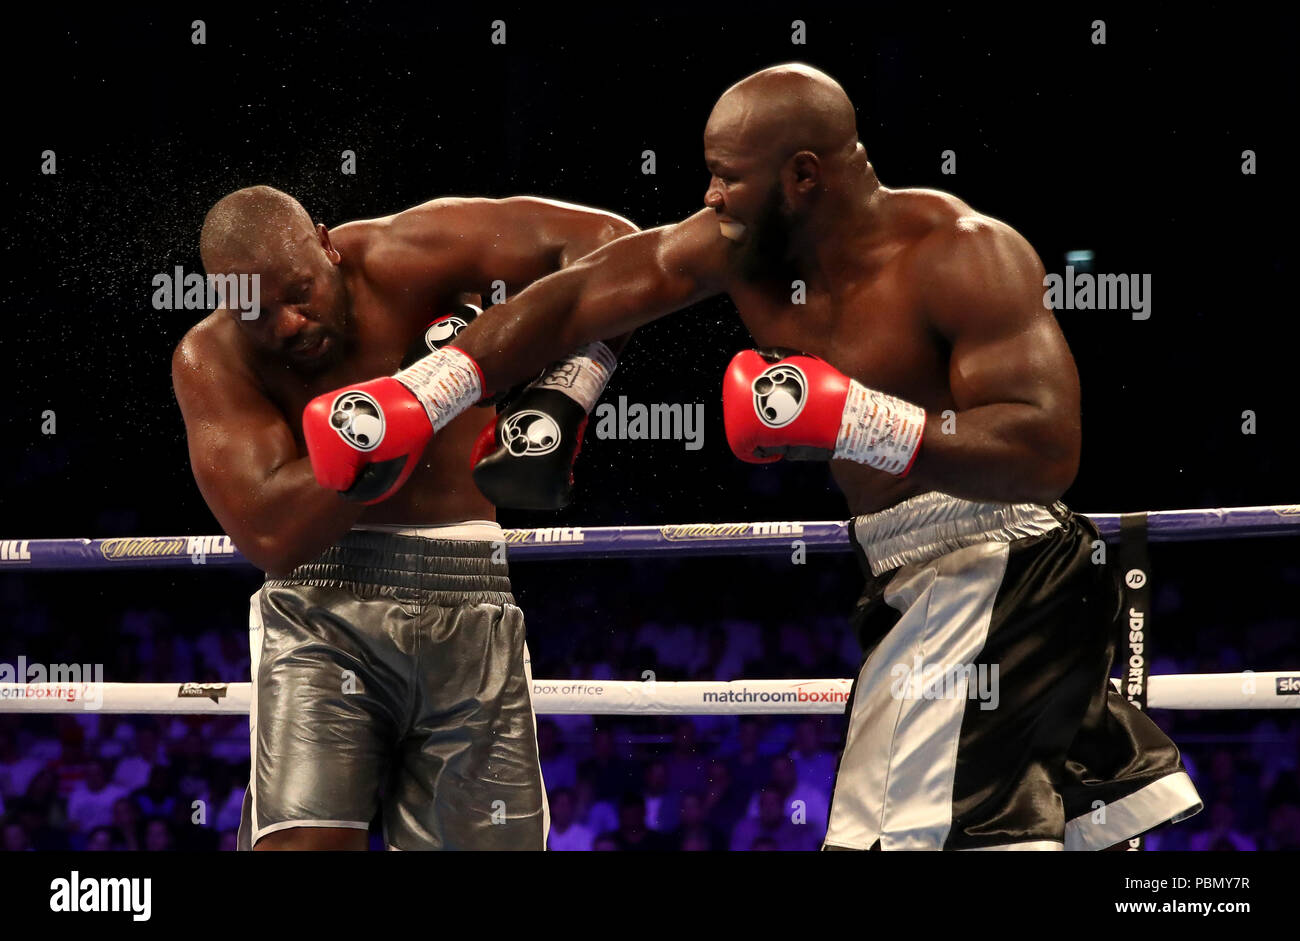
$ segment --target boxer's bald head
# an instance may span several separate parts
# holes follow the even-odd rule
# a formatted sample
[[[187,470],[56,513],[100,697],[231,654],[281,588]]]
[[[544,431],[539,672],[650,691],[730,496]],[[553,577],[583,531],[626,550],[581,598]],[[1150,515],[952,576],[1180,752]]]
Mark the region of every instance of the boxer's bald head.
[[[306,244],[316,240],[316,230],[311,218],[299,202],[290,195],[272,187],[260,185],[237,190],[220,199],[206,214],[200,236],[200,252],[205,269],[210,273],[264,265],[286,254],[299,252]]]
[[[705,156],[712,178],[705,202],[717,212],[724,236],[747,245],[746,253],[755,264],[769,262],[786,252],[794,232],[834,206],[826,197],[846,198],[870,176],[870,167],[858,138],[854,108],[843,88],[824,72],[798,63],[777,66],[754,73],[729,88],[713,107],[704,132]]]
[[[252,186],[229,193],[215,204],[206,215],[200,235],[200,255],[208,275],[257,275],[260,313],[255,321],[240,321],[256,345],[273,354],[281,355],[304,369],[322,369],[342,353],[341,344],[347,325],[349,305],[347,291],[339,266],[341,259],[324,226],[317,226],[299,202],[291,196],[270,186]]]
[[[769,68],[750,75],[727,90],[716,103],[706,127],[706,147],[710,140],[737,148],[746,154],[777,164],[800,151],[808,151],[823,159],[845,158],[852,154],[858,143],[854,108],[843,88],[825,73],[802,64],[787,64]]]

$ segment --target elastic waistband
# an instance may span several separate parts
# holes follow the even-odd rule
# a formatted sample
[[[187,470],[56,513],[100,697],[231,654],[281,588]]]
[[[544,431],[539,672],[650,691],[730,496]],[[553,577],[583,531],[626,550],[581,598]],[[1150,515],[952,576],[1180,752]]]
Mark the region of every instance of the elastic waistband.
[[[468,520],[463,522],[430,525],[360,524],[354,526],[353,531],[370,531],[418,537],[435,540],[478,541],[497,542],[504,541],[505,535],[498,522],[487,520]]]
[[[491,542],[456,540],[439,540],[373,531],[353,530],[314,560],[297,567],[284,579],[267,580],[269,585],[304,584],[331,587],[370,586],[411,590],[441,604],[465,604],[478,603],[513,604],[508,568],[503,552],[497,552]]]
[[[990,542],[1009,542],[1021,538],[1039,535],[1061,527],[1069,517],[1069,510],[1059,502],[1050,507],[1038,504],[983,503],[970,501],[937,492],[931,492],[910,498],[884,511],[857,517],[852,523],[854,540],[864,553],[874,575],[878,576],[905,565],[930,561],[955,550]]]

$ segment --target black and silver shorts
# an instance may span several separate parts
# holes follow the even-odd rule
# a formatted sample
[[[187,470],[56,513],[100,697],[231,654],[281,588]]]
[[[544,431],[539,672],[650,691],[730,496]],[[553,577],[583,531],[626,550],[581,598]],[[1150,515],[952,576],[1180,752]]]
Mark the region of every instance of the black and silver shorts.
[[[827,848],[903,850],[1010,849],[1102,849],[1199,810],[1201,802],[1173,743],[1147,716],[1116,693],[1109,682],[1120,600],[1117,578],[1106,565],[1094,564],[1095,527],[1063,506],[975,503],[931,492],[854,521],[851,535],[869,579],[854,618],[867,653],[855,682],[825,844]]]

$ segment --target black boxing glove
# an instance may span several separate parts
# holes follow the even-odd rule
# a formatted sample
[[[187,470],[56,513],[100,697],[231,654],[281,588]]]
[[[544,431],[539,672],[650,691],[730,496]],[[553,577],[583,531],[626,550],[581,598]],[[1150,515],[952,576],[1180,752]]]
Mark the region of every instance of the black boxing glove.
[[[474,319],[483,314],[483,310],[475,305],[466,303],[456,305],[450,313],[440,315],[429,323],[419,337],[412,342],[400,364],[400,369],[406,369],[429,354],[451,343]],[[525,387],[526,381],[478,400],[476,406],[494,406],[508,401]]]
[[[450,343],[475,319],[483,313],[482,309],[474,305],[465,303],[454,306],[450,312],[434,318],[411,344],[401,362],[400,368],[404,369],[409,367],[419,360]]]
[[[471,460],[473,479],[480,490],[496,507],[521,509],[554,510],[567,506],[572,496],[573,470],[581,445],[589,414],[617,365],[615,356],[604,343],[595,342],[551,366],[484,427],[473,450]]]

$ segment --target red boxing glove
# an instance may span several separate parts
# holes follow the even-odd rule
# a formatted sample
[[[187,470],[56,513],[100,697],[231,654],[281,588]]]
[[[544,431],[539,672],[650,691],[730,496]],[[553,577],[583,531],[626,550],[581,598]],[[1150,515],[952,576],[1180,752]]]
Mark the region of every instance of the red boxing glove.
[[[742,460],[764,464],[784,457],[797,460],[847,459],[899,476],[905,476],[911,468],[923,438],[926,414],[921,407],[862,385],[815,356],[784,349],[742,351],[733,358],[724,381],[723,400],[726,435],[733,452]]]
[[[303,431],[314,474],[320,486],[340,492],[347,499],[373,505],[389,497],[405,483],[434,432],[424,407],[412,392],[394,378],[386,377],[340,388],[311,400],[303,411]]]
[[[823,461],[832,457],[851,380],[822,360],[793,350],[771,348],[739,352],[731,361],[724,380],[723,395],[724,423],[728,442],[738,459],[753,463],[769,463],[783,458]]]

